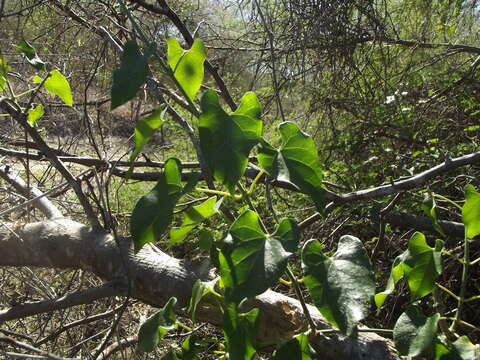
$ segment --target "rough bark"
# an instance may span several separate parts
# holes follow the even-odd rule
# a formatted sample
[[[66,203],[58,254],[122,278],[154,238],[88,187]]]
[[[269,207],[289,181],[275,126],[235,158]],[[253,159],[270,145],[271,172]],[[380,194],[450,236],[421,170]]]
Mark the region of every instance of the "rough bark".
[[[130,240],[123,238],[115,240],[111,234],[92,231],[90,228],[71,220],[61,218],[0,230],[0,266],[28,266],[54,268],[68,268],[88,270],[108,281],[121,279],[129,280],[131,295],[140,300],[155,306],[163,305],[171,296],[176,296],[181,307],[188,303],[194,282],[202,276],[193,264],[187,264],[164,253],[151,246],[145,246],[136,256],[132,253]],[[272,291],[268,291],[245,304],[246,308],[255,307],[260,308],[261,318],[259,340],[278,342],[305,328],[306,323],[299,301]],[[312,340],[323,359],[397,359],[389,340],[372,333],[361,333],[356,340],[334,333],[327,335],[315,335]],[[222,322],[219,308],[207,303],[198,310],[197,318],[218,325]],[[319,329],[329,328],[315,307],[309,307],[311,314]]]

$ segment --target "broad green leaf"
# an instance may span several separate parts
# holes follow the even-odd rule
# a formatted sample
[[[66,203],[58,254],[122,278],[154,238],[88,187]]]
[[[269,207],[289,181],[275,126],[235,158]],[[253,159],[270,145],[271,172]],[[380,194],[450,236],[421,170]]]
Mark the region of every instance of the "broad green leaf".
[[[218,95],[212,90],[208,90],[202,97],[201,106],[202,112],[199,123],[200,144],[208,165],[217,181],[223,184],[233,193],[236,185],[246,168],[250,151],[260,140],[262,128],[262,123],[258,115],[261,113],[261,108],[254,93],[247,93],[243,96],[241,105],[233,114],[227,114],[220,105]]]
[[[211,249],[214,242],[214,238],[212,232],[207,229],[201,229],[198,236],[199,240],[198,241],[199,248],[205,251],[209,251]]]
[[[313,359],[318,357],[311,356],[315,353],[309,344],[308,336],[302,333],[302,334],[296,336],[284,344],[279,347],[276,351],[273,358],[275,360],[308,360]]]
[[[166,160],[164,171],[155,187],[138,201],[132,213],[130,228],[134,244],[134,249],[136,253],[147,243],[154,242],[158,240],[160,236],[167,228],[171,222],[173,217],[173,211],[176,203],[183,193],[181,181],[181,164],[179,160],[173,158]]]
[[[467,238],[472,239],[476,236],[480,234],[480,194],[475,189],[473,185],[470,184],[465,187],[465,197],[466,201],[462,209],[462,217],[465,228]]]
[[[228,300],[238,303],[245,298],[253,297],[262,293],[275,284],[286,268],[288,259],[297,248],[300,238],[300,232],[294,221],[290,219],[283,219],[274,234],[265,234],[261,227],[258,216],[255,212],[247,210],[238,217],[231,227],[227,236],[224,240],[224,245],[219,255],[220,269],[221,278],[225,287],[225,295]]]
[[[430,349],[436,336],[438,322],[440,318],[440,314],[437,313],[430,317],[427,317],[423,314],[418,306],[410,306],[398,319],[394,327],[393,334],[393,338],[397,349],[401,355],[410,356],[418,356]]]
[[[44,114],[44,109],[42,105],[40,104],[34,108],[27,111],[27,119],[28,123],[32,126],[36,126],[37,122]]]
[[[408,252],[404,258],[404,273],[411,295],[412,300],[416,300],[431,293],[435,287],[435,281],[442,271],[441,254],[443,247],[443,241],[437,240],[434,249],[427,245],[425,236],[419,232],[415,232],[409,241],[408,246]]]
[[[183,241],[190,231],[191,231],[205,220],[210,217],[218,213],[221,201],[217,201],[217,197],[213,196],[206,200],[206,201],[199,205],[188,208],[187,210],[183,212],[183,218],[181,227],[172,228],[170,232],[170,244],[175,244]]]
[[[195,318],[196,312],[198,305],[202,299],[204,297],[209,294],[212,294],[216,296],[220,296],[214,289],[216,282],[217,284],[218,278],[208,282],[204,282],[200,280],[196,281],[192,290],[192,295],[189,302],[188,312],[191,314],[192,321],[195,323]]]
[[[40,71],[46,71],[45,64],[38,56],[34,47],[29,43],[25,40],[21,40],[19,44],[16,46],[17,50],[21,51],[25,56],[28,62],[36,69]]]
[[[10,70],[11,69],[7,62],[4,58],[0,56],[0,92],[4,90],[6,88],[7,84],[7,77],[6,79],[7,74]]]
[[[323,184],[323,172],[314,142],[311,137],[301,131],[296,124],[289,122],[285,122],[279,125],[279,131],[282,137],[283,143],[279,151],[263,140],[259,149],[258,158],[260,166],[271,176],[280,181],[289,182],[311,197],[318,211],[323,214],[325,204]]]
[[[304,273],[304,283],[309,291],[313,301],[321,313],[329,323],[338,328],[349,336],[359,321],[367,317],[370,307],[372,298],[375,292],[375,282],[374,275],[370,261],[362,242],[356,237],[347,235],[341,237],[338,246],[337,252],[330,258],[323,253],[321,244],[315,240],[308,241],[304,246],[302,252],[302,261]]]
[[[50,75],[44,83],[44,86],[47,91],[48,92],[61,98],[65,104],[69,106],[73,106],[73,100],[69,83],[67,79],[63,76],[61,72],[57,70],[54,70],[49,73]]]
[[[138,335],[138,349],[144,352],[151,352],[155,350],[160,340],[171,330],[175,329],[176,325],[176,316],[174,310],[177,301],[175,297],[171,297],[165,306],[144,322],[140,328]]]
[[[467,336],[462,336],[452,343],[451,349],[442,343],[438,342],[435,346],[435,360],[463,360],[480,359],[480,345],[473,345]]]
[[[203,43],[200,39],[196,39],[193,43],[190,49],[186,51],[182,49],[177,39],[171,38],[167,40],[168,63],[176,79],[190,100],[193,100],[196,94],[200,88],[204,77],[204,62],[206,58],[206,52]]]
[[[255,348],[256,342],[255,344],[258,328],[258,321],[259,309],[253,309],[247,313],[241,314],[238,313],[236,304],[230,302],[226,307],[224,315],[224,320],[223,327],[230,360],[249,360],[253,358],[256,352]]]
[[[382,292],[376,294],[374,298],[377,308],[380,308],[384,303],[386,298],[394,291],[395,285],[404,275],[404,270],[403,255],[396,257],[393,263],[389,278],[387,282],[386,289]]]
[[[434,198],[431,192],[428,192],[425,196],[425,198],[422,203],[422,209],[425,214],[431,219],[434,230],[435,230],[443,236],[445,236],[445,234],[442,229],[439,223],[436,212],[436,203]]]
[[[129,174],[133,169],[133,163],[142,150],[144,146],[148,143],[155,132],[164,122],[162,115],[165,107],[160,107],[152,113],[138,122],[134,129],[135,147],[130,157],[131,167],[130,165]]]
[[[113,74],[113,82],[111,90],[111,108],[112,110],[121,105],[134,98],[140,88],[145,82],[149,72],[148,63],[148,56],[142,55],[138,46],[134,40],[130,40],[125,43],[120,66]]]
[[[189,336],[184,340],[184,341],[181,346],[182,350],[182,360],[200,360],[200,357],[198,355],[202,350],[202,346],[201,348],[202,343],[198,337],[194,334]]]

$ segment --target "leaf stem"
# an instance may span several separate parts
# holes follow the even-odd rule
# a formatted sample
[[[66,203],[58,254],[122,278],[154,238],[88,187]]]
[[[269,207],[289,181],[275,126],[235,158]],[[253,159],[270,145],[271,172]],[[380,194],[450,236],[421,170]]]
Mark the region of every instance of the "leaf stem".
[[[211,194],[223,196],[228,197],[234,197],[237,201],[239,199],[240,195],[234,195],[232,196],[230,193],[218,190],[209,189],[203,188],[195,188],[195,191]]]
[[[456,300],[458,301],[459,299],[459,297],[450,290],[442,285],[438,283],[435,283],[437,287],[444,291],[445,292]]]
[[[476,326],[465,321],[454,318],[450,317],[440,317],[440,320],[444,320],[453,321],[453,323],[457,323],[456,322],[460,323],[460,324],[475,330],[480,331],[480,328]]]
[[[453,205],[459,209],[460,210],[462,210],[462,207],[456,202],[448,198],[436,193],[433,193],[433,196],[437,198],[445,201]]]
[[[266,173],[264,169],[261,169],[259,173],[256,176],[252,182],[250,187],[247,194],[252,195],[255,187],[258,182],[262,176]]]
[[[311,316],[300,288],[298,281],[292,271],[289,265],[287,265],[286,272],[292,283],[296,294],[301,305],[303,310],[304,316],[306,317],[312,332],[316,332],[316,326]]]

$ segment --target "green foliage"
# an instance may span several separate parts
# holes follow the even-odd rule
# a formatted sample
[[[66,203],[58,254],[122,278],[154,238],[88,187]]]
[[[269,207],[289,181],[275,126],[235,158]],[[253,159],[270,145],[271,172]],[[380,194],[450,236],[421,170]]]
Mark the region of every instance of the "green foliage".
[[[300,238],[299,230],[293,220],[284,218],[272,235],[263,232],[258,216],[255,212],[248,210],[239,216],[230,228],[229,233],[224,240],[222,249],[219,255],[220,271],[225,290],[227,300],[238,303],[245,298],[253,297],[262,293],[275,284],[286,268],[288,259],[297,248]]]
[[[243,96],[241,104],[233,114],[227,114],[220,105],[218,96],[213,90],[208,90],[202,97],[201,105],[202,113],[199,120],[200,145],[209,167],[212,171],[216,180],[224,185],[233,193],[240,178],[243,174],[247,165],[249,153],[261,138],[262,124],[260,118],[261,108],[254,93],[247,93]]]
[[[431,192],[428,192],[425,197],[425,198],[422,203],[422,209],[425,214],[431,219],[432,223],[433,226],[436,231],[442,235],[445,236],[445,234],[442,229],[438,221],[436,210],[436,203],[434,198]]]
[[[42,105],[40,104],[34,108],[27,111],[27,119],[28,123],[32,126],[36,126],[36,125],[38,121],[44,114],[44,109]]]
[[[480,193],[478,193],[472,185],[467,185],[465,188],[465,197],[466,201],[462,209],[462,217],[465,228],[466,236],[468,239],[472,239],[480,233]]]
[[[155,350],[160,340],[171,330],[175,329],[176,323],[176,316],[174,309],[177,301],[176,298],[171,298],[164,307],[157,312],[144,322],[140,328],[138,335],[138,350],[145,352],[151,352]]]
[[[442,343],[437,343],[435,346],[435,360],[463,360],[478,359],[480,352],[480,346],[472,344],[469,339],[465,336],[461,336],[455,341],[451,345],[451,349]]]
[[[314,357],[315,353],[309,344],[308,337],[307,335],[302,333],[296,336],[284,344],[281,345],[276,351],[273,358],[275,360],[311,360],[317,357]]]
[[[396,323],[394,329],[393,336],[396,348],[398,349],[401,355],[412,356],[418,356],[426,352],[431,349],[436,335],[438,322],[440,318],[440,314],[437,313],[430,317],[426,317],[422,312],[418,306],[410,306],[399,318]]]
[[[186,51],[182,49],[177,39],[171,38],[167,40],[168,52],[168,64],[173,73],[174,77],[182,88],[191,102],[200,88],[203,81],[204,73],[203,65],[206,58],[206,52],[203,43],[200,39],[196,39],[193,43],[190,49]]]
[[[25,40],[23,38],[17,46],[16,45],[17,50],[21,51],[25,56],[25,57],[29,63],[31,65],[37,70],[42,71],[46,71],[45,63],[40,59],[34,47],[29,43]]]
[[[6,59],[0,56],[0,92],[4,90],[6,88],[7,84],[7,79],[6,77],[11,68],[7,63]]]
[[[214,289],[216,283],[217,283],[216,279],[209,282],[204,282],[200,280],[197,280],[194,285],[189,303],[188,311],[191,315],[192,321],[195,322],[195,317],[197,308],[202,298],[209,294],[212,294],[216,296],[220,296]]]
[[[262,141],[259,151],[258,156],[259,163],[266,172],[277,180],[284,181],[292,184],[310,196],[314,202],[319,212],[323,213],[325,205],[323,183],[322,185],[323,173],[313,140],[299,129],[297,125],[291,122],[287,122],[279,124],[279,131],[282,137],[283,143],[280,149],[276,149],[266,142]]]
[[[226,307],[224,317],[224,331],[230,360],[249,360],[253,358],[256,353],[256,338],[258,329],[259,309],[253,309],[246,313],[238,313],[237,305],[233,303],[229,303]]]
[[[310,240],[304,246],[302,252],[302,260],[304,272],[304,282],[309,291],[314,303],[328,322],[348,335],[353,332],[358,322],[367,316],[375,290],[375,282],[370,261],[361,241],[353,236],[346,235],[340,239],[337,251],[333,257],[328,257],[323,253],[321,245],[318,241]]]
[[[181,164],[179,160],[172,158],[166,161],[164,171],[155,187],[138,201],[132,213],[131,224],[131,232],[134,244],[134,249],[137,253],[145,244],[157,241],[161,235],[165,232],[172,220],[174,207],[178,200],[183,194],[183,189],[181,181]]]
[[[73,99],[69,82],[68,81],[59,70],[54,70],[49,72],[46,79],[43,83],[43,85],[49,94],[55,95],[61,98],[64,103],[69,106],[73,106]],[[42,83],[42,79],[38,76],[33,76],[33,82],[38,83]]]
[[[112,110],[134,98],[140,88],[145,82],[149,72],[148,63],[148,56],[142,55],[138,46],[134,40],[128,40],[125,44],[121,60],[120,67],[113,73],[113,82],[111,90],[111,108]]]

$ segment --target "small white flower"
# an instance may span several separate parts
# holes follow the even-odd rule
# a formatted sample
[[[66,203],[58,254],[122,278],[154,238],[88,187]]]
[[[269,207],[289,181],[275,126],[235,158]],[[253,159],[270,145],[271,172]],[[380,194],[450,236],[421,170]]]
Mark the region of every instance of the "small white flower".
[[[389,104],[395,101],[395,95],[391,95],[393,96],[387,96],[386,99],[385,103],[388,104]]]

